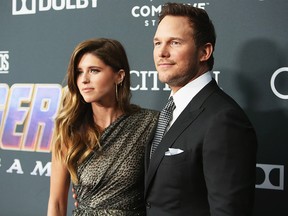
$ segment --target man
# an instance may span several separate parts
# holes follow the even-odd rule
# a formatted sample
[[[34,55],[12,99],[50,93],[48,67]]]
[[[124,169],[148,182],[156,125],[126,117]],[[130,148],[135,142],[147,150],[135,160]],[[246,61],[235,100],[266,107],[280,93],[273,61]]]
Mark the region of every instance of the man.
[[[216,38],[213,24],[205,11],[185,4],[170,3],[163,5],[154,39],[154,59],[160,81],[168,84],[176,107],[173,112],[172,120],[162,140],[153,152],[150,145],[146,150],[146,160],[145,197],[148,216],[206,216],[211,215],[216,216],[244,216],[252,214],[255,184],[255,173],[257,140],[254,130],[245,114],[238,104],[218,87],[210,72],[214,63],[213,54]]]

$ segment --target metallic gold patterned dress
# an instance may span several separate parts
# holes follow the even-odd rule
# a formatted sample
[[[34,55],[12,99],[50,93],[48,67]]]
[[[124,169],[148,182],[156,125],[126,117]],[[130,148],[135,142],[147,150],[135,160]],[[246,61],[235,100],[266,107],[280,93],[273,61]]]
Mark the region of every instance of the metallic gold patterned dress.
[[[144,194],[144,160],[145,146],[153,137],[152,132],[155,128],[158,116],[158,112],[142,109],[137,112],[129,116],[125,115],[119,118],[106,129],[101,137],[100,142],[102,147],[101,151],[95,151],[84,163],[80,165],[77,171],[79,182],[77,185],[73,185],[77,195],[77,200],[79,204],[78,208],[73,210],[73,216],[100,216],[104,215],[123,216],[130,216],[145,215]]]

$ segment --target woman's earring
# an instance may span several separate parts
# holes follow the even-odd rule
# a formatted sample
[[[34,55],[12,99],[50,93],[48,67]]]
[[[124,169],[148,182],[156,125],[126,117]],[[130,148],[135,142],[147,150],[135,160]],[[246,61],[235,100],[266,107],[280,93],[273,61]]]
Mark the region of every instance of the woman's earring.
[[[116,100],[118,103],[118,84],[116,82],[115,87],[115,92]]]

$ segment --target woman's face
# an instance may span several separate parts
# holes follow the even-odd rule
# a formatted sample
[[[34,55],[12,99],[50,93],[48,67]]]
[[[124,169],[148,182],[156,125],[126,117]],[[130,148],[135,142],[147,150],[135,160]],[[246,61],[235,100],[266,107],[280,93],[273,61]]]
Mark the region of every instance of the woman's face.
[[[118,83],[121,77],[120,77],[119,73],[115,72],[110,66],[105,64],[101,59],[90,53],[86,53],[80,60],[77,69],[77,86],[82,96],[87,103],[95,103],[99,104],[103,106],[113,106],[116,102],[115,91],[116,83]]]

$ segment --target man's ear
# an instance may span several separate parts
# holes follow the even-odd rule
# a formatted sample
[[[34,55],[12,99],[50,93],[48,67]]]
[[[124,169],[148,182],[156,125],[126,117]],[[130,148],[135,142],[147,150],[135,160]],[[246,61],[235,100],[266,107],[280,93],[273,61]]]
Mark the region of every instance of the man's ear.
[[[200,49],[200,62],[207,61],[209,59],[213,52],[213,47],[211,43],[207,43],[201,48]]]

